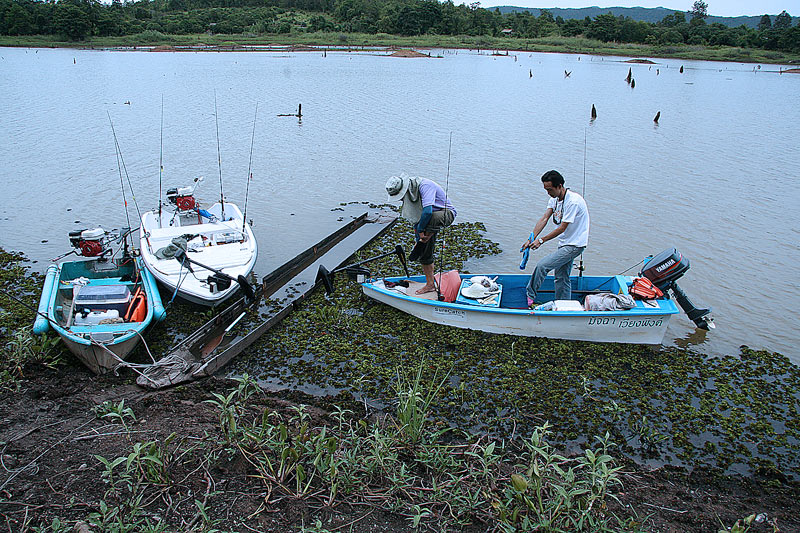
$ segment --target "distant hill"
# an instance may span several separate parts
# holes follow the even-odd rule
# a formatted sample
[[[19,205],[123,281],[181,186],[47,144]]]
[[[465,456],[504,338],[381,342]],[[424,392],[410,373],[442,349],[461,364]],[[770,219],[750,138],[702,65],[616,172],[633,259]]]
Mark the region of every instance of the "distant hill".
[[[530,8],[510,6],[501,6],[499,7],[486,7],[490,10],[499,9],[502,14],[517,12],[529,11],[535,16],[539,15],[542,9],[546,9],[555,17],[561,16],[564,20],[573,19],[583,19],[587,16],[593,18],[601,14],[611,13],[617,16],[621,15],[639,21],[654,23],[660,22],[666,16],[672,14],[675,10],[660,7],[654,8],[628,7],[612,7],[602,8],[597,6],[582,8]],[[730,27],[737,27],[741,25],[751,28],[756,28],[761,18],[760,16],[749,16],[729,17],[709,16],[706,20],[706,24],[720,23]],[[771,15],[773,23],[776,15]],[[686,11],[687,22],[690,18]]]

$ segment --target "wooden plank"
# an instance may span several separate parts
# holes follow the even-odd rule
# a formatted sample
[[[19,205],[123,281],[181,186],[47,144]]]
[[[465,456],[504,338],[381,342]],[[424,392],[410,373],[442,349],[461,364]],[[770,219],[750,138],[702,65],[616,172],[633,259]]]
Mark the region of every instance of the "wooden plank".
[[[156,389],[211,375],[252,344],[265,333],[284,318],[316,288],[316,276],[319,265],[324,261],[326,265],[336,268],[344,264],[347,259],[388,230],[396,222],[397,214],[381,212],[371,214],[364,213],[274,270],[263,278],[257,294],[267,298],[282,290],[282,306],[277,309],[265,304],[263,298],[250,305],[242,297],[219,313],[177,345],[162,359],[138,378],[136,383],[145,387]],[[268,317],[246,333],[229,339],[225,344],[220,343],[227,327],[248,308],[253,309],[257,316]],[[206,351],[210,352],[206,357],[201,356]]]
[[[355,232],[341,243],[341,248],[337,250],[332,246],[324,258],[315,253],[317,260],[309,265],[298,274],[284,283],[281,287],[286,288],[296,286],[303,286],[303,290],[286,293],[286,304],[253,330],[217,355],[213,356],[202,365],[202,369],[196,370],[194,376],[211,375],[237,355],[252,344],[265,333],[284,318],[317,287],[316,278],[319,265],[323,260],[334,268],[342,267],[349,257],[373,241],[389,229],[396,220],[394,217],[391,222],[366,226]]]

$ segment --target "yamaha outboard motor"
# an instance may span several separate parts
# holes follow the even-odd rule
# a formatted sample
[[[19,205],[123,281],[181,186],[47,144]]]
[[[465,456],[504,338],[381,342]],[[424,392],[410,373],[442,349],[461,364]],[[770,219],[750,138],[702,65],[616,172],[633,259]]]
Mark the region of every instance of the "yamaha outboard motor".
[[[677,279],[683,276],[690,266],[689,260],[683,257],[676,248],[668,249],[653,257],[646,260],[640,275],[645,277],[666,294],[668,290],[672,292],[676,300],[688,317],[700,328],[707,330],[715,327],[713,319],[710,315],[711,309],[705,309],[697,308],[683,291],[676,283]]]

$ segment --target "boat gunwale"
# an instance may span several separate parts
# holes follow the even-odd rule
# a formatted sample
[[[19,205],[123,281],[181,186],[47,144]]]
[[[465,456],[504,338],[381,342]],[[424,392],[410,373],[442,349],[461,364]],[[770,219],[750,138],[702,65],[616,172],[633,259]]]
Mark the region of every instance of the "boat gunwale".
[[[158,283],[162,284],[170,293],[174,293],[177,287],[178,295],[184,299],[195,304],[208,307],[216,307],[227,300],[238,291],[238,284],[232,283],[228,289],[212,293],[201,285],[197,289],[191,285],[184,285],[181,279],[182,268],[175,273],[162,271],[159,267],[158,262],[151,259],[155,257],[153,246],[148,239],[153,235],[145,229],[145,221],[148,217],[155,219],[155,211],[151,210],[142,214],[140,222],[140,239],[141,257],[143,265],[152,275]],[[215,223],[209,222],[200,224],[184,226],[154,228],[152,229],[169,231],[174,229],[185,228],[180,234],[185,233],[187,228],[235,223],[230,229],[244,233],[249,255],[247,261],[225,266],[218,269],[235,278],[240,274],[246,277],[254,270],[258,255],[258,244],[250,224],[244,223],[244,232],[239,228],[244,219],[241,209],[233,202],[225,202],[227,207],[236,214],[231,219]],[[217,202],[208,207],[208,211],[213,211],[221,203]]]
[[[647,308],[637,307],[626,310],[602,311],[570,311],[540,310],[521,308],[499,308],[478,306],[453,302],[448,302],[423,298],[419,298],[388,289],[376,286],[375,281],[386,280],[392,281],[406,279],[414,280],[423,276],[413,276],[409,277],[398,276],[392,277],[370,279],[360,284],[364,290],[371,290],[382,293],[388,296],[418,304],[448,308],[467,311],[485,313],[508,314],[520,316],[565,317],[632,317],[670,316],[681,313],[673,299],[663,298],[658,298],[659,308]],[[504,274],[508,276],[521,276],[518,274]]]
[[[150,288],[143,278],[139,282],[145,290],[147,305],[147,314],[144,320],[140,322],[125,322],[118,324],[106,324],[94,326],[76,326],[80,328],[94,328],[100,326],[106,327],[90,331],[75,331],[62,325],[55,315],[55,304],[61,279],[62,269],[66,262],[56,265],[57,271],[53,281],[53,287],[48,304],[47,315],[51,325],[56,333],[74,343],[86,346],[90,346],[94,344],[102,344],[106,346],[111,346],[124,343],[143,334],[144,330],[155,320],[155,307],[153,295]],[[110,342],[104,343],[86,338],[85,334],[91,336],[92,333],[110,333],[115,334],[114,339]],[[128,326],[121,335],[116,334],[123,330],[123,326]],[[143,263],[138,265],[139,270],[145,268]],[[134,258],[136,262],[141,258]],[[101,280],[110,278],[96,278]],[[152,290],[158,290],[155,286]]]

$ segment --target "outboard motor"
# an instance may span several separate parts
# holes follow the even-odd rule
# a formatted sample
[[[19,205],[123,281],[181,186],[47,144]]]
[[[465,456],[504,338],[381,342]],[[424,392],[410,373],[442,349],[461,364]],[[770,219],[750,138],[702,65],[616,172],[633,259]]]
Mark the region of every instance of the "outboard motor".
[[[195,184],[192,186],[187,186],[175,188],[171,188],[166,191],[166,196],[169,202],[176,206],[180,211],[189,211],[194,209],[198,206],[194,196],[194,192],[197,187],[202,181],[203,177],[202,176],[195,179]]]
[[[707,330],[714,328],[713,317],[710,316],[711,309],[697,308],[678,285],[676,281],[686,273],[690,266],[689,260],[683,257],[676,248],[668,249],[653,257],[646,259],[640,275],[648,279],[666,294],[670,289],[678,303],[690,319],[700,328]]]
[[[166,191],[167,199],[180,210],[187,211],[194,209],[196,205],[196,201],[193,195],[193,187],[181,187],[179,188],[171,188]]]
[[[99,227],[94,229],[87,229],[71,231],[69,233],[70,244],[75,248],[77,254],[86,257],[95,257],[104,254],[104,247],[103,240],[106,233],[103,228]]]

